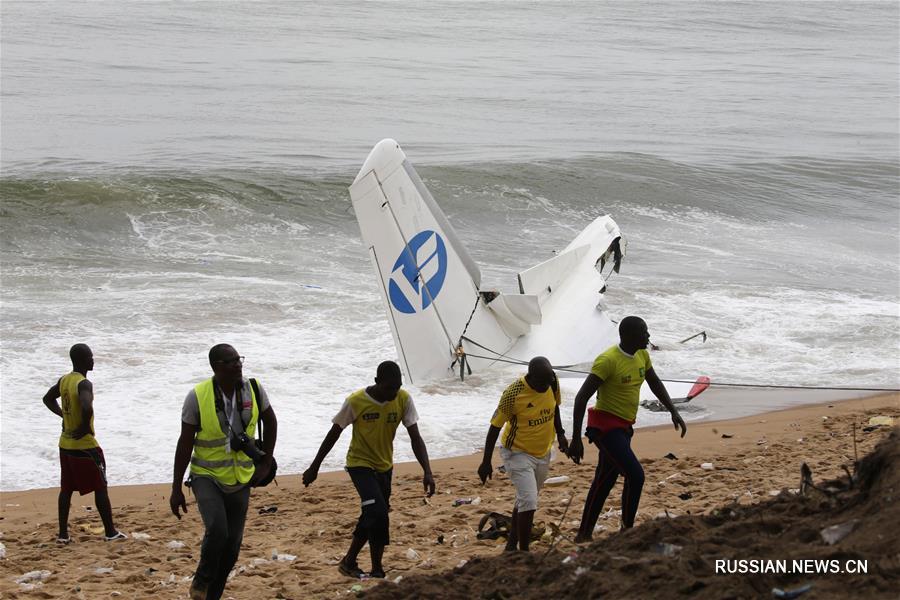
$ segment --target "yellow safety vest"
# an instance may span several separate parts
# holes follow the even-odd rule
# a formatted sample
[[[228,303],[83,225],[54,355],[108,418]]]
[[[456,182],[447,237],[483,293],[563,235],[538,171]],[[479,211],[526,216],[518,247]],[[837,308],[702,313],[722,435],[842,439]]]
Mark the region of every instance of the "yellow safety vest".
[[[91,449],[99,446],[93,434],[94,428],[92,415],[90,426],[91,432],[77,439],[73,437],[74,433],[82,424],[82,407],[78,391],[79,384],[87,378],[75,371],[62,377],[59,382],[61,401],[61,407],[63,414],[63,430],[59,439],[59,447],[63,449]]]
[[[200,429],[195,438],[190,470],[193,475],[211,476],[225,485],[245,484],[252,478],[255,468],[253,461],[242,451],[232,448],[232,452],[228,453],[228,436],[222,429],[215,407],[215,396],[212,378],[195,386],[194,390],[198,401],[200,416]],[[254,391],[250,385],[252,416],[244,431],[249,438],[254,439],[258,418],[258,406]]]

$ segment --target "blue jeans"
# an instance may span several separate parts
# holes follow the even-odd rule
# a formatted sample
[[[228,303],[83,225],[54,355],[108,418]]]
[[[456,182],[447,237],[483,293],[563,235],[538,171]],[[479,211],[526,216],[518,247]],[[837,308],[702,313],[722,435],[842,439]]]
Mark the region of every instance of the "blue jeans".
[[[224,590],[228,575],[236,563],[240,551],[250,494],[250,486],[226,495],[209,477],[193,477],[191,483],[191,487],[197,500],[198,509],[205,527],[199,562],[192,587],[207,590],[207,600],[219,600]]]
[[[587,537],[591,536],[604,504],[612,488],[620,474],[624,476],[624,485],[622,495],[622,527],[629,528],[633,526],[644,482],[644,471],[629,445],[633,434],[633,429],[612,429],[603,434],[595,428],[587,428],[586,437],[599,448],[599,462],[586,501],[578,534]]]

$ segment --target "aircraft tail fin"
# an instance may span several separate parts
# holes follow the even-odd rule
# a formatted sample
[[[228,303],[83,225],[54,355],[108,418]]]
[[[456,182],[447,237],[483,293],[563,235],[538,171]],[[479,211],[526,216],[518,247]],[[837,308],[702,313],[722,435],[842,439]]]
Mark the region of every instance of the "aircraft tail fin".
[[[449,376],[463,334],[491,348],[507,349],[514,339],[501,328],[492,312],[486,309],[479,293],[480,271],[463,246],[449,222],[396,141],[387,138],[375,145],[349,189],[362,237],[379,280],[379,286],[401,363],[411,382]]]

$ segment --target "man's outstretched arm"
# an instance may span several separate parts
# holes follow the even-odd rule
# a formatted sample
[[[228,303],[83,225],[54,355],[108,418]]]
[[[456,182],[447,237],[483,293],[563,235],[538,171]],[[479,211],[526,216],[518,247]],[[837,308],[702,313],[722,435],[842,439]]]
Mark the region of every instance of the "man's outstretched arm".
[[[587,405],[588,400],[596,393],[603,381],[596,375],[591,372],[586,378],[575,398],[573,412],[573,431],[568,453],[573,462],[579,465],[584,453],[583,444],[581,439],[583,420]]]
[[[656,374],[652,367],[646,373],[645,378],[651,390],[663,406],[670,412],[673,424],[676,430],[681,429],[681,437],[684,437],[686,433],[686,425],[670,398],[665,386]]]
[[[477,471],[483,485],[487,482],[485,481],[492,478],[492,458],[494,449],[501,430],[502,429],[490,424],[485,442],[484,453],[482,462],[479,466]]]
[[[339,438],[342,432],[342,428],[338,424],[333,424],[332,427],[326,435],[315,458],[308,469],[302,475],[302,481],[304,486],[308,486],[316,480],[321,463],[331,450]]]
[[[435,493],[435,484],[425,443],[419,431],[417,424],[412,424],[407,430],[410,437],[412,450],[423,470],[423,485],[427,496],[430,497]]]
[[[173,473],[172,490],[170,498],[170,508],[175,516],[181,520],[181,516],[179,509],[187,512],[186,502],[182,490],[182,481],[186,470],[190,461],[195,437],[199,427],[182,421],[181,426],[181,432],[176,447],[173,468]]]

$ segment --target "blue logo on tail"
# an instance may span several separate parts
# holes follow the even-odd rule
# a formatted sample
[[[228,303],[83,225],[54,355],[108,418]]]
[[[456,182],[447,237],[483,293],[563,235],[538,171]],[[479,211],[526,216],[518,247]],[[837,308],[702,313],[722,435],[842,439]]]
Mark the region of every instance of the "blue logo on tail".
[[[389,285],[389,294],[390,300],[395,309],[403,313],[412,314],[426,309],[438,295],[442,288],[447,273],[447,253],[444,241],[435,231],[426,230],[415,235],[401,252],[392,269]]]

